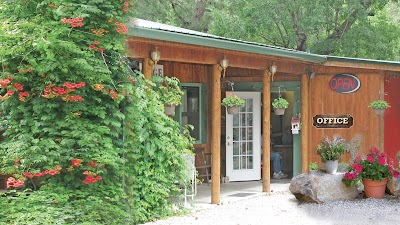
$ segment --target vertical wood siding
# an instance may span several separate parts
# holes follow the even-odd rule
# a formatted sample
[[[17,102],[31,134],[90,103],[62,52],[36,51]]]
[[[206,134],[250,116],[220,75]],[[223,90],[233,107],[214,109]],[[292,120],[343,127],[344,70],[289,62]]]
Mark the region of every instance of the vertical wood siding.
[[[325,135],[331,138],[335,134],[339,134],[349,142],[356,134],[360,134],[362,138],[361,144],[359,148],[359,153],[364,154],[368,151],[369,147],[374,146],[381,147],[383,135],[383,121],[379,116],[375,115],[372,109],[368,108],[370,102],[378,98],[379,90],[383,91],[382,87],[383,81],[381,74],[365,73],[359,73],[355,72],[354,74],[360,79],[361,85],[360,89],[353,93],[349,94],[340,94],[330,89],[329,84],[330,79],[337,73],[318,75],[310,81],[310,100],[311,114],[309,120],[311,124],[309,134],[311,139],[309,153],[309,162],[317,162],[321,163],[320,157],[316,153],[317,146]],[[348,114],[354,117],[354,123],[352,127],[347,129],[329,129],[315,128],[312,124],[312,117],[318,114],[333,114],[337,115]],[[347,162],[351,159],[348,153],[339,161]],[[348,69],[346,72],[349,73]]]

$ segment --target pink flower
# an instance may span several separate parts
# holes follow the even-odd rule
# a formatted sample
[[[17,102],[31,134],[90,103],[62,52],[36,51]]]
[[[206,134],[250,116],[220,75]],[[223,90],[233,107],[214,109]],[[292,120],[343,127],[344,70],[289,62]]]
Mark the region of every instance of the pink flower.
[[[397,171],[392,171],[392,173],[393,177],[398,178],[400,173]]]
[[[386,158],[380,157],[378,160],[378,164],[383,165],[387,164],[386,163]]]
[[[52,176],[53,176],[57,174],[58,172],[55,170],[51,170],[47,173]]]
[[[351,168],[355,169],[356,172],[359,173],[361,172],[363,167],[361,167],[363,166],[357,163],[353,163],[351,166]]]
[[[375,158],[372,156],[370,154],[367,158],[367,161],[371,162],[371,163],[375,161]]]

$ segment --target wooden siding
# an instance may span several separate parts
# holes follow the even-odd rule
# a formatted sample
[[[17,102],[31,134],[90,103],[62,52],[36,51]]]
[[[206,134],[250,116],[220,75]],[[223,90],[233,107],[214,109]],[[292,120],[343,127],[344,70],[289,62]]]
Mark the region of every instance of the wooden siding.
[[[358,133],[363,137],[359,149],[360,154],[365,154],[371,146],[375,146],[382,147],[383,143],[383,122],[382,118],[375,115],[372,109],[368,108],[370,102],[378,98],[379,89],[383,92],[383,78],[382,74],[363,74],[347,69],[338,71],[355,74],[360,79],[361,85],[360,89],[353,93],[349,94],[340,94],[330,89],[329,84],[330,79],[337,73],[326,75],[322,75],[316,74],[315,78],[310,79],[310,115],[308,119],[310,124],[310,140],[309,158],[308,162],[317,162],[321,163],[320,157],[316,153],[316,148],[325,135],[331,138],[334,134],[338,134],[349,141]],[[312,127],[312,117],[318,114],[336,114],[334,115],[350,114],[354,119],[354,125],[348,129],[324,129]],[[351,156],[347,153],[341,158],[340,162],[348,162]]]
[[[229,68],[233,67],[260,70],[267,70],[274,61],[278,68],[278,72],[287,74],[300,73],[304,73],[306,69],[312,67],[309,63],[301,61],[279,57],[273,57],[264,55],[219,49],[169,42],[160,41],[149,39],[136,38],[130,37],[126,42],[128,49],[127,56],[136,59],[141,59],[150,57],[150,52],[157,46],[161,54],[161,60],[164,61],[179,62],[197,64],[203,64],[210,65],[217,64],[226,56],[229,62]],[[261,72],[260,77],[263,76]]]

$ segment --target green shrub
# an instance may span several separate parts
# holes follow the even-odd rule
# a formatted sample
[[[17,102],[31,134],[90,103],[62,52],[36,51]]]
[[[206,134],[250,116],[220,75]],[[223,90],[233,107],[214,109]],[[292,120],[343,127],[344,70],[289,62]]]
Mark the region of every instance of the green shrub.
[[[7,129],[4,134],[5,139],[0,146],[0,173],[12,175],[15,181],[9,182],[9,189],[0,199],[1,216],[0,224],[80,224],[135,224],[172,214],[172,200],[182,194],[177,184],[184,184],[183,172],[185,165],[181,155],[190,152],[191,139],[180,133],[179,124],[165,115],[158,94],[150,88],[151,84],[139,73],[132,71],[124,54],[127,26],[123,24],[128,20],[130,3],[117,1],[89,0],[84,2],[76,0],[54,1],[37,0],[29,1],[0,1],[0,86],[0,102],[2,111],[0,115],[0,126]]]

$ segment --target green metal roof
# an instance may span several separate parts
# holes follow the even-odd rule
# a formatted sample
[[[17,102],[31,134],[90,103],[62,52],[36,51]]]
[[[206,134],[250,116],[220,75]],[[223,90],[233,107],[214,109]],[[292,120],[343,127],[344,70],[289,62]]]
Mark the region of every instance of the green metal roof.
[[[201,46],[208,47],[231,50],[267,55],[272,56],[277,56],[290,58],[305,61],[317,63],[322,63],[326,61],[326,56],[318,55],[295,50],[282,48],[258,43],[226,38],[209,34],[176,27],[138,19],[133,19],[129,25],[129,30],[128,35],[132,36],[152,39],[175,42]]]
[[[276,56],[289,58],[314,63],[318,63],[322,64],[328,61],[335,62],[345,62],[371,64],[378,64],[400,66],[400,62],[396,61],[374,60],[370,59],[354,58],[313,54],[296,50],[284,48],[253,42],[249,42],[235,39],[227,38],[205,33],[195,31],[168,25],[140,19],[132,19],[128,25],[129,29],[128,35],[130,36],[146,38],[181,43],[216,48],[253,53],[271,56]]]
[[[382,64],[387,65],[400,66],[400,62],[398,61],[377,60],[370,59],[356,58],[343,57],[335,56],[327,56],[327,60],[329,61],[346,62],[356,63],[375,64]]]

